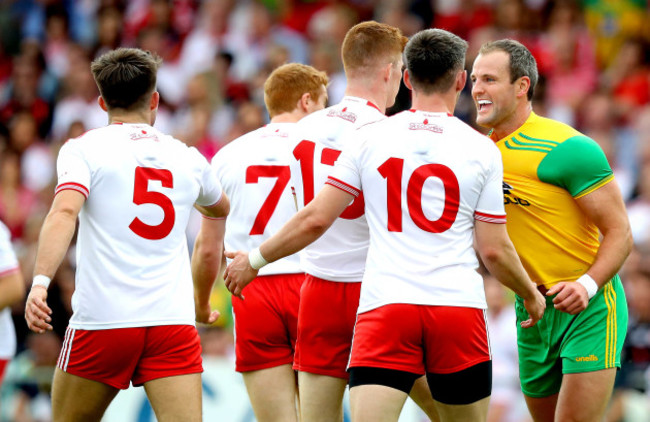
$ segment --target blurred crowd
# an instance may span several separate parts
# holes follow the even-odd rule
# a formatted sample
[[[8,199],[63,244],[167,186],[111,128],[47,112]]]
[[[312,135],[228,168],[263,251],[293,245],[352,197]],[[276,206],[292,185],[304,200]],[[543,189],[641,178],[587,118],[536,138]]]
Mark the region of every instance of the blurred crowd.
[[[310,64],[329,73],[329,103],[334,104],[342,98],[346,83],[340,58],[340,45],[347,30],[359,21],[373,19],[399,27],[407,36],[430,26],[450,30],[469,41],[468,70],[482,42],[504,37],[518,39],[532,51],[539,63],[540,79],[533,105],[536,113],[564,121],[596,140],[607,154],[627,204],[636,247],[621,273],[629,297],[630,329],[609,420],[629,420],[638,406],[650,403],[650,183],[650,7],[646,0],[163,0],[5,0],[0,3],[0,218],[10,229],[29,289],[38,233],[53,196],[56,179],[56,155],[64,141],[107,123],[107,117],[97,104],[98,93],[89,69],[90,62],[101,53],[122,46],[133,46],[156,52],[165,60],[157,78],[161,101],[156,127],[199,149],[209,160],[224,144],[267,123],[262,87],[267,75],[277,66],[289,61]],[[20,349],[6,380],[21,397],[12,412],[15,420],[47,420],[47,403],[39,402],[47,391],[70,310],[70,299],[74,286],[74,252],[73,248],[50,286],[50,303],[53,308],[54,333],[36,336],[28,334],[19,305],[13,311]],[[206,355],[232,355],[231,324],[228,295],[217,289],[214,301],[223,310],[220,325],[202,331]],[[467,85],[455,114],[473,125],[475,110]],[[391,114],[410,107],[409,93],[403,86]],[[199,223],[192,225],[187,237],[190,246]],[[505,367],[515,367],[516,354],[511,360]]]

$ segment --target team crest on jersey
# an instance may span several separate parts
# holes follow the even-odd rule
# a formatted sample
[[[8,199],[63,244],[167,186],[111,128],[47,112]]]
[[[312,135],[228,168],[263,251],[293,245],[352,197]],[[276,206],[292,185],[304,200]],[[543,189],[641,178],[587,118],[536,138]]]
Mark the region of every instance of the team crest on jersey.
[[[289,136],[288,132],[280,132],[279,128],[274,131],[269,133],[265,133],[261,135],[262,138],[271,137],[277,137],[286,138]]]
[[[147,138],[148,139],[154,139],[155,141],[159,141],[158,140],[157,136],[153,133],[148,132],[145,130],[141,130],[137,132],[130,133],[129,136],[131,140],[138,140]]]
[[[409,130],[427,130],[436,133],[443,133],[443,128],[437,125],[429,123],[428,119],[426,119],[421,123],[414,123],[414,122],[409,124]]]
[[[341,110],[330,110],[327,115],[329,117],[338,117],[350,122],[354,123],[356,121],[357,117],[358,116],[354,113],[350,112],[347,111],[347,107],[345,107]]]

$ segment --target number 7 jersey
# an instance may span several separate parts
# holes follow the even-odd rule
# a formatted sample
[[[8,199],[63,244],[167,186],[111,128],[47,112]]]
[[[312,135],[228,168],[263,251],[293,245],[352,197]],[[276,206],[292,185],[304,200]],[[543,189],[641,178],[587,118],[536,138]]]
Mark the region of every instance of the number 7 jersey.
[[[85,196],[86,200],[80,212],[76,252],[76,285],[72,300],[73,315],[69,326],[78,329],[98,329],[180,324],[195,325],[193,287],[185,232],[190,213],[195,203],[205,206],[215,205],[222,197],[221,187],[206,159],[195,149],[145,124],[114,124],[90,131],[78,138],[70,140],[62,147],[57,161],[58,181],[56,193],[69,189],[76,190]]]
[[[362,283],[359,313],[392,303],[486,308],[482,277],[475,271],[479,264],[473,247],[474,220],[492,223],[505,223],[502,189],[503,171],[499,151],[490,140],[456,118],[445,113],[432,113],[417,111],[405,111],[382,121],[363,127],[351,136],[349,147],[345,149],[327,183],[356,196],[363,188],[366,213],[370,234],[370,243],[366,268]]]
[[[296,207],[289,185],[290,178],[289,159],[290,154],[289,135],[295,128],[296,123],[271,123],[263,127],[237,138],[222,148],[212,160],[212,165],[219,180],[230,201],[230,215],[226,222],[225,246],[228,251],[251,250],[273,235],[296,213]],[[294,254],[265,266],[259,271],[259,275],[301,273],[298,255]]]
[[[291,177],[299,209],[309,203],[324,185],[344,147],[344,137],[363,125],[385,119],[384,115],[375,105],[364,99],[347,96],[338,104],[313,113],[298,121],[298,137],[294,139],[291,161]],[[363,277],[369,242],[367,223],[364,214],[363,195],[360,195],[341,215],[321,237],[301,251],[300,256],[302,268],[306,273],[329,281],[346,282],[359,282]]]

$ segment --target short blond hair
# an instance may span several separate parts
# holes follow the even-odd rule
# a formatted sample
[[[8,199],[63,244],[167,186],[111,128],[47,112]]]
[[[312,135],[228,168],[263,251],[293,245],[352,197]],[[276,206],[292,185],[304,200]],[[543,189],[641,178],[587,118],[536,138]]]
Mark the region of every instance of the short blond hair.
[[[279,114],[294,111],[298,102],[304,93],[309,93],[314,101],[318,101],[321,94],[321,87],[328,85],[328,78],[326,73],[318,70],[311,66],[295,63],[289,63],[278,67],[271,73],[265,82],[264,87],[264,100],[268,111],[271,118]]]
[[[366,21],[353,26],[347,33],[344,39],[341,52],[345,72],[349,75],[361,70],[381,64],[387,59],[392,61],[402,53],[407,42],[408,38],[403,35],[400,29],[387,24],[381,23],[374,21]]]

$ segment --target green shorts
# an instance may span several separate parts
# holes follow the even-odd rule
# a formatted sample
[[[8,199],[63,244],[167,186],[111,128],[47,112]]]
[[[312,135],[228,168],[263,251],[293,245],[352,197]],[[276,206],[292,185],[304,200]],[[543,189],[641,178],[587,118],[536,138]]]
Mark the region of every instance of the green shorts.
[[[624,290],[618,274],[591,299],[587,308],[576,316],[554,310],[552,297],[547,297],[547,306],[544,316],[535,326],[525,329],[520,327],[520,322],[529,319],[520,297],[516,298],[517,329],[520,377],[523,393],[530,397],[545,397],[559,393],[563,374],[589,372],[615,367],[620,368],[620,356],[625,336],[627,332],[628,312]]]

